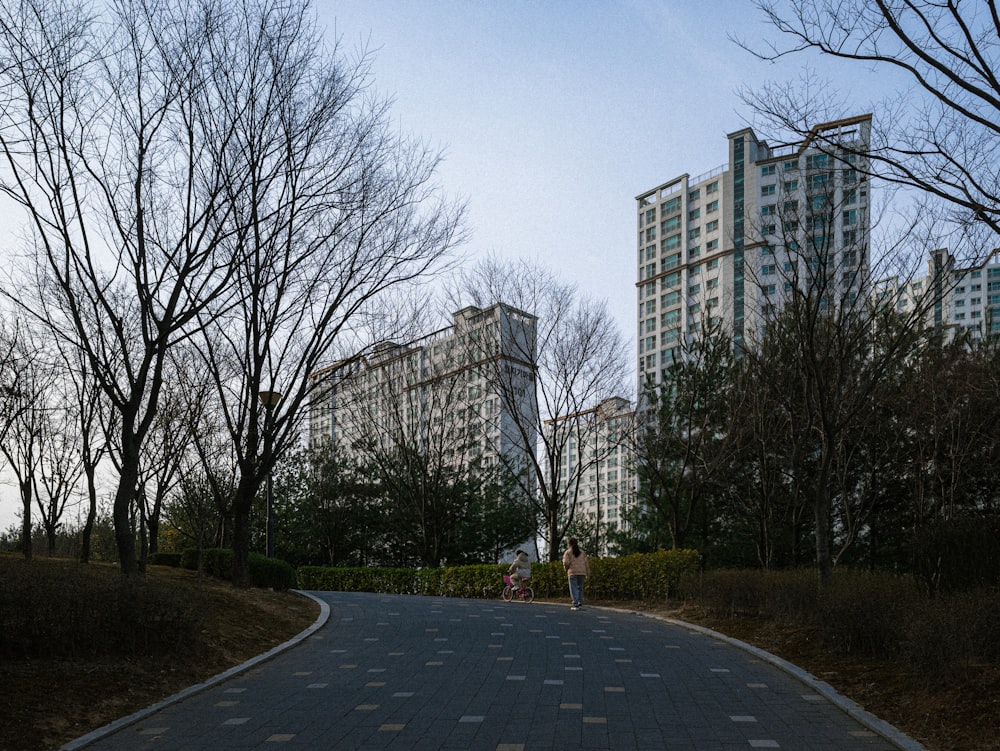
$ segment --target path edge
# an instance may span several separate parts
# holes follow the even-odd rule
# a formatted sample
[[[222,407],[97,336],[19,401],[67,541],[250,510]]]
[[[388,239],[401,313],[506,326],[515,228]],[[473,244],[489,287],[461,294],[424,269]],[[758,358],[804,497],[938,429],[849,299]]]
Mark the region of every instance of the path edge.
[[[154,713],[217,685],[258,665],[269,660],[302,642],[325,625],[330,615],[330,607],[328,603],[307,591],[294,589],[289,591],[310,598],[321,606],[320,614],[312,625],[290,639],[266,652],[214,676],[201,683],[196,684],[147,707],[94,730],[60,747],[59,751],[78,751],[147,717]]]
[[[815,691],[859,723],[876,733],[895,745],[902,751],[928,751],[925,747],[892,725],[869,712],[853,701],[837,692],[831,685],[818,679],[810,673],[786,660],[755,646],[705,627],[666,616],[629,609],[621,611],[659,620],[709,637],[736,647],[749,653],[791,675]],[[619,610],[615,608],[605,608],[611,610]]]

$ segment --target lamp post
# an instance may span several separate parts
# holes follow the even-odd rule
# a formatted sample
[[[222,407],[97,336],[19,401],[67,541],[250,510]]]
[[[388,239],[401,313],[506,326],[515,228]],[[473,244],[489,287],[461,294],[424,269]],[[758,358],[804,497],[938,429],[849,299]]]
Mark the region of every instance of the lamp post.
[[[273,390],[259,391],[258,396],[265,409],[264,457],[268,464],[266,480],[266,555],[269,559],[274,557],[274,540],[275,522],[273,498],[273,487],[271,465],[271,458],[273,423],[273,413],[281,398],[281,393]]]

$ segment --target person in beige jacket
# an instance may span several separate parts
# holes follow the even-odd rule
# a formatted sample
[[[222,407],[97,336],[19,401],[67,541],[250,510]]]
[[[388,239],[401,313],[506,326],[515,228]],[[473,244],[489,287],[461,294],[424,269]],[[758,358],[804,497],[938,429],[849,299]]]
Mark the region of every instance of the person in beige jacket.
[[[586,553],[580,548],[577,538],[571,536],[568,540],[568,546],[563,556],[563,564],[568,576],[569,587],[572,603],[572,609],[576,610],[583,606],[584,586],[586,579],[590,574],[589,564]]]

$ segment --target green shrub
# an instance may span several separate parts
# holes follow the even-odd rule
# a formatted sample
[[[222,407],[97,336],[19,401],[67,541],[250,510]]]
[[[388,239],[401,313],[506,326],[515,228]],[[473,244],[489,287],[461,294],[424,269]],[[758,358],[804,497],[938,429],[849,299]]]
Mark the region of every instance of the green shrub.
[[[158,552],[150,555],[147,562],[151,565],[162,565],[177,568],[181,566],[182,553],[162,553]]]
[[[298,587],[304,589],[342,591],[357,591],[479,598],[494,598],[500,594],[508,564],[487,564],[433,569],[351,568],[300,567],[297,573]],[[628,600],[669,597],[677,589],[684,577],[697,575],[701,559],[696,551],[679,550],[627,556],[623,558],[591,558],[591,577],[588,583],[588,597],[617,600]],[[537,598],[563,598],[567,593],[567,576],[561,562],[532,563],[531,584]]]
[[[361,567],[344,568],[307,566],[299,568],[297,572],[297,583],[299,589],[352,592],[371,592],[387,594],[439,594],[433,588],[435,579],[441,575],[435,570],[419,570],[396,568]]]
[[[251,553],[248,562],[251,586],[259,588],[268,588],[280,591],[287,590],[296,587],[296,573],[292,566],[284,561],[273,558],[269,558],[261,554]],[[225,578],[231,578],[231,564],[230,571]]]
[[[287,590],[296,586],[296,572],[288,563],[256,553],[250,553],[248,557],[248,566],[251,586],[261,588],[271,588],[277,590]],[[228,581],[232,580],[233,554],[231,549],[210,548],[201,550],[203,574]],[[186,549],[181,555],[180,564],[184,569],[197,570],[199,550],[195,549]]]

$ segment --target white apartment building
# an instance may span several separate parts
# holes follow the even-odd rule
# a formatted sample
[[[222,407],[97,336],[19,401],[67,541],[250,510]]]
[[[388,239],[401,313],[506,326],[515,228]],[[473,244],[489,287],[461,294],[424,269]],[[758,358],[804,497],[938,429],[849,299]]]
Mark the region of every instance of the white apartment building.
[[[530,363],[534,361],[536,317],[501,303],[485,309],[470,306],[453,314],[453,325],[408,343],[381,342],[350,360],[336,363],[309,376],[315,381],[310,417],[310,443],[314,446],[331,441],[347,453],[358,453],[368,446],[414,445],[424,452],[437,452],[445,466],[466,468],[475,462],[484,467],[524,468],[530,460],[535,441],[529,427],[537,424],[534,378]]]
[[[926,327],[944,330],[948,340],[964,333],[974,340],[987,336],[1000,336],[1000,260],[997,256],[1000,249],[995,250],[978,264],[960,266],[947,249],[936,249],[929,254],[926,275],[907,279],[892,277],[878,282],[875,292],[883,301],[890,300],[901,315],[920,309]]]
[[[622,514],[636,504],[637,482],[632,450],[635,425],[635,412],[629,399],[614,397],[604,400],[594,408],[548,421],[546,429],[553,430],[557,425],[568,436],[559,468],[559,486],[571,501],[576,500],[575,524],[578,529],[592,530],[598,541],[598,550],[590,552],[601,556],[608,553],[607,533],[622,527]]]
[[[867,115],[816,126],[802,143],[770,146],[748,127],[730,134],[728,162],[694,178],[685,173],[637,196],[637,331],[637,358],[640,396],[646,387],[662,383],[664,369],[682,355],[685,347],[708,326],[721,327],[732,335],[737,352],[762,329],[768,315],[780,307],[792,288],[818,290],[831,304],[859,294],[869,265],[868,240],[870,219],[865,165],[858,162],[869,141],[871,118]]]

